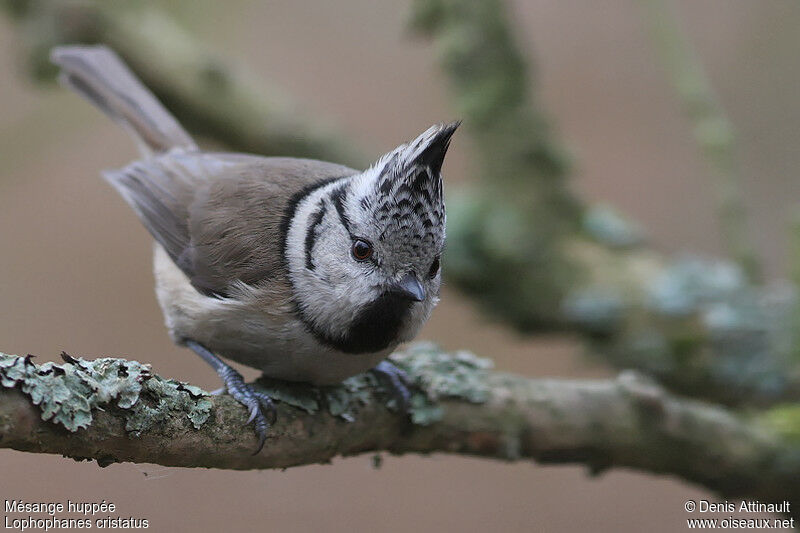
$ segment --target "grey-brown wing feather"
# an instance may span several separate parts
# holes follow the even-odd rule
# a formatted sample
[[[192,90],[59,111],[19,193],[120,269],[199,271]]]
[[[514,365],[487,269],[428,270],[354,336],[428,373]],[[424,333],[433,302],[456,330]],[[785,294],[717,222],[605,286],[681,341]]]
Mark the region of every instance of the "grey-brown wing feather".
[[[339,165],[311,160],[288,158],[268,158],[235,154],[168,153],[143,161],[138,161],[122,169],[105,173],[106,177],[133,208],[147,229],[199,291],[205,294],[225,295],[232,283],[239,281],[250,284],[270,279],[283,272],[283,257],[281,227],[290,201],[302,191],[321,181],[356,174],[355,170]]]

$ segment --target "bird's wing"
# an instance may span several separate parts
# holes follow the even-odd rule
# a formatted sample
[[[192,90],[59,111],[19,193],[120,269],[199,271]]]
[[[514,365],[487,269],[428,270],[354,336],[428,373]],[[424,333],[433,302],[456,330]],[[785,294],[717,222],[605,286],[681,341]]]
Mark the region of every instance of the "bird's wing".
[[[147,229],[189,279],[195,288],[203,294],[225,296],[233,282],[252,284],[281,275],[284,269],[283,237],[290,205],[319,183],[338,178],[354,175],[357,171],[344,166],[307,159],[258,157],[236,154],[170,153],[133,163],[123,169],[107,172],[103,175],[120,193],[135,211]]]

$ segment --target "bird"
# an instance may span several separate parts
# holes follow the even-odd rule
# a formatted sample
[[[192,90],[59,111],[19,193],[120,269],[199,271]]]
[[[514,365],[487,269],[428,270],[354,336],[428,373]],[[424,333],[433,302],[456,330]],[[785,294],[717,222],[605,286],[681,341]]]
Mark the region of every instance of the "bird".
[[[59,82],[86,99],[130,133],[137,143],[142,159],[101,174],[130,206],[153,238],[155,291],[171,340],[194,351],[217,372],[229,394],[248,409],[258,442],[256,453],[262,449],[277,413],[271,397],[247,383],[226,359],[254,368],[271,378],[320,386],[336,384],[353,375],[371,371],[395,393],[401,405],[409,405],[409,377],[386,358],[400,345],[414,338],[439,301],[446,218],[442,174],[443,160],[460,121],[435,124],[412,140],[387,153],[362,172],[339,164],[309,159],[204,151],[113,50],[103,45],[68,45],[52,48],[50,59],[60,69]]]

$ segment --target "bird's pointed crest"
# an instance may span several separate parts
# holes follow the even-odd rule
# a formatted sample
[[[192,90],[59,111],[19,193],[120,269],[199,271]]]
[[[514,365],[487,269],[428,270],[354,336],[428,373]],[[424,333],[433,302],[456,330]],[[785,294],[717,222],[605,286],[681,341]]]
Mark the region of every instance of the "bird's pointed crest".
[[[413,191],[429,196],[432,201],[441,196],[441,169],[452,135],[460,124],[460,120],[447,124],[438,124],[431,127],[409,143],[400,146],[383,157],[375,165],[380,171],[376,185],[381,194],[389,194],[402,187],[406,187]]]
[[[352,182],[348,202],[352,209],[361,209],[376,228],[376,240],[383,245],[392,247],[396,257],[410,259],[438,253],[444,240],[445,211],[441,171],[443,161],[452,136],[461,122],[434,125],[410,142],[399,146],[385,155]]]
[[[400,146],[382,158],[376,165],[377,175],[374,184],[375,198],[374,213],[379,222],[386,226],[381,239],[403,241],[412,246],[436,248],[444,238],[445,212],[441,172],[442,164],[452,136],[461,122],[434,125],[410,142]]]

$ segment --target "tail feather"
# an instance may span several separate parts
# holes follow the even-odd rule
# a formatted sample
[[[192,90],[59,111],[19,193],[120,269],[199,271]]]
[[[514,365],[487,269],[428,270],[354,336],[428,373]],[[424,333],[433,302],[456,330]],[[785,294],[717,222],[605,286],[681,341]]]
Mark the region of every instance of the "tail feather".
[[[115,52],[104,46],[59,46],[51,51],[51,61],[62,69],[58,81],[82,96],[132,133],[139,143],[145,155],[164,152],[176,148],[195,150],[197,146],[191,137],[155,97],[135,76]]]

